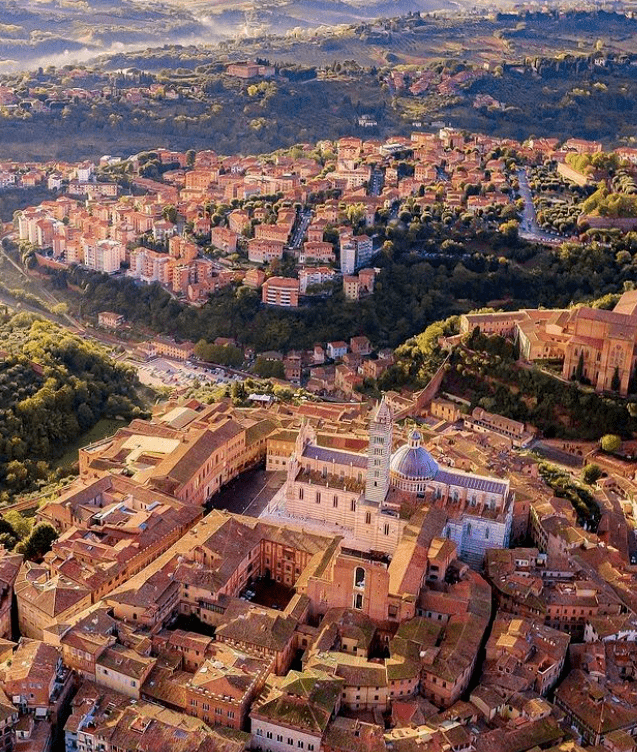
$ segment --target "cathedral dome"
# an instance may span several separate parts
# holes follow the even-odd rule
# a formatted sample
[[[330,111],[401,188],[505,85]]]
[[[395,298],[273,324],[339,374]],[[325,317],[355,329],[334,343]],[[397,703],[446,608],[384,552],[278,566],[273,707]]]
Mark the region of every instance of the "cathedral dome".
[[[430,480],[438,473],[438,465],[427,450],[421,446],[422,436],[418,429],[413,429],[409,436],[408,444],[401,447],[394,453],[391,459],[390,472],[393,479],[397,481],[403,480],[414,481]]]

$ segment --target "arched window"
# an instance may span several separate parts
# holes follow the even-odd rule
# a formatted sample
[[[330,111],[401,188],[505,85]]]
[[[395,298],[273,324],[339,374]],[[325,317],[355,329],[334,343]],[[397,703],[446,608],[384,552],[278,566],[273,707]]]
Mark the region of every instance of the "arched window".
[[[363,589],[365,586],[365,581],[366,573],[364,567],[356,567],[355,571],[354,584],[355,588]]]

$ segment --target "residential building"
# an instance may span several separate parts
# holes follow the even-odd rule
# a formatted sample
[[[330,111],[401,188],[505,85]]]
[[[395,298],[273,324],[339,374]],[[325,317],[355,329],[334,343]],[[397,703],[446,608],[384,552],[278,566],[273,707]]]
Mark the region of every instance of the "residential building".
[[[299,303],[300,284],[298,279],[282,277],[270,277],[263,283],[262,290],[262,302],[267,305],[272,305],[284,307],[298,307]]]
[[[252,732],[253,748],[265,752],[284,752],[291,748],[308,752],[319,752],[329,723],[338,713],[340,706],[342,680],[317,670],[308,670],[303,672],[291,671],[288,676],[271,685],[269,691],[253,709],[250,715]]]

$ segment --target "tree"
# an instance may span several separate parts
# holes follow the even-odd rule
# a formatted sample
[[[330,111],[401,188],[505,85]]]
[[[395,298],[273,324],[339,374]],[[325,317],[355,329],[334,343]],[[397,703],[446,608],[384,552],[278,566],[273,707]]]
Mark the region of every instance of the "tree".
[[[612,453],[616,452],[620,449],[621,445],[621,440],[620,436],[613,434],[607,434],[602,437],[601,442],[601,447],[605,452]]]
[[[258,357],[254,365],[253,369],[256,375],[265,378],[273,377],[283,379],[285,375],[283,362],[279,360],[270,360],[260,357]]]
[[[12,530],[19,539],[26,539],[31,532],[33,520],[31,518],[25,517],[15,510],[10,510],[3,513],[2,519],[11,526]],[[7,532],[1,528],[0,528],[0,532]]]
[[[195,150],[191,149],[187,151],[186,152],[186,163],[188,167],[190,167],[194,166],[196,157],[196,153]]]
[[[352,226],[357,226],[362,220],[365,215],[366,208],[364,204],[360,203],[350,204],[346,209],[345,213],[347,218]]]
[[[583,468],[582,473],[582,480],[589,485],[593,485],[602,475],[602,471],[598,464],[590,463]]]
[[[519,224],[516,220],[510,219],[512,220],[507,221],[500,225],[499,231],[504,238],[508,241],[512,242],[517,241],[518,237]]]
[[[575,377],[577,381],[581,382],[583,378],[584,372],[584,363],[583,352],[584,351],[580,352],[578,362],[575,373]]]
[[[23,541],[16,547],[16,551],[23,554],[27,560],[39,560],[51,549],[53,542],[57,539],[58,534],[54,527],[46,522],[40,522],[35,525],[28,538]]]
[[[239,405],[245,402],[248,396],[244,383],[240,381],[241,382],[236,382],[232,385],[231,392],[232,399],[234,404]]]
[[[612,391],[617,392],[619,391],[621,383],[618,366],[616,366],[612,377],[610,386]]]
[[[169,205],[164,207],[162,214],[165,219],[175,225],[177,222],[178,213],[176,207],[173,205]]]

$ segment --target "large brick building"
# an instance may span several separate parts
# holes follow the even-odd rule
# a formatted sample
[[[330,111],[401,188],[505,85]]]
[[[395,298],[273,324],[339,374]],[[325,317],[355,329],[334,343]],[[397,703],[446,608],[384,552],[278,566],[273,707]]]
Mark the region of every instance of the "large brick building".
[[[461,317],[461,330],[464,334],[477,328],[485,334],[496,334],[514,339],[518,342],[521,356],[528,361],[551,359],[562,360],[562,376],[567,379],[584,379],[591,383],[597,391],[617,391],[624,396],[628,393],[629,385],[637,363],[637,291],[628,291],[623,294],[612,311],[583,306],[571,309],[537,310],[526,310],[507,312],[468,314]]]

